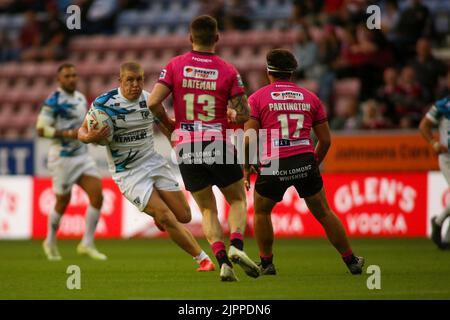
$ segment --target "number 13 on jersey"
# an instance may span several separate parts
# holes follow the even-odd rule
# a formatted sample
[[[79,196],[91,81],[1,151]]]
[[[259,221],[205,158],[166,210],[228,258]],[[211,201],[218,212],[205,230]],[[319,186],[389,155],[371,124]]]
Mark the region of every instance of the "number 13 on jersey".
[[[215,119],[215,97],[207,94],[202,94],[197,96],[194,94],[189,93],[184,95],[183,99],[186,103],[186,120],[190,120],[192,121],[197,120],[208,122],[206,121],[211,121]],[[202,105],[202,113],[194,114],[194,105],[195,99],[197,104]]]

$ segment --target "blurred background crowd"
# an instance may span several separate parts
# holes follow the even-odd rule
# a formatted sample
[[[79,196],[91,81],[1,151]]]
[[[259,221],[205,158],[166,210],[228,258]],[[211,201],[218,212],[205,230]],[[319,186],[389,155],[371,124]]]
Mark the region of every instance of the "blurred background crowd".
[[[387,129],[416,128],[420,119],[435,100],[450,94],[450,0],[237,0],[29,0],[0,0],[0,138],[33,137],[35,117],[43,100],[56,87],[55,78],[56,67],[62,61],[69,61],[77,65],[80,77],[79,88],[92,101],[98,94],[117,86],[117,69],[124,60],[134,60],[143,64],[146,74],[146,89],[150,90],[160,71],[170,58],[189,49],[188,32],[189,20],[200,14],[210,14],[218,20],[221,32],[218,54],[238,67],[249,93],[268,83],[265,74],[265,54],[270,48],[279,47],[291,48],[300,63],[295,75],[295,81],[318,94],[327,107],[332,130]],[[69,30],[66,25],[67,7],[74,4],[81,8],[81,30]],[[366,23],[369,16],[365,9],[375,3],[381,10],[381,29],[369,29]]]

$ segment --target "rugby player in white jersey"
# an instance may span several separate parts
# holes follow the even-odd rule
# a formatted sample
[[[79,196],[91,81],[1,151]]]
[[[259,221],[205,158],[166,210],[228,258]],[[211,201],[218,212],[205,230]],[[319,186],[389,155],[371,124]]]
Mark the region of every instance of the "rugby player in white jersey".
[[[444,98],[435,102],[421,122],[419,128],[426,141],[428,141],[439,158],[439,167],[450,187],[450,152],[449,154],[450,138],[449,134],[450,128],[450,95]],[[431,222],[432,228],[432,241],[441,249],[450,249],[450,223],[445,232],[444,239],[441,233],[444,221],[450,216],[450,205],[446,205],[448,206],[438,215],[432,218]],[[435,125],[439,125],[439,133],[440,137],[439,141],[435,140],[432,130]]]
[[[83,122],[87,109],[86,97],[76,89],[77,83],[77,74],[74,65],[65,63],[58,68],[57,77],[59,88],[50,95],[41,108],[37,121],[37,132],[40,137],[53,139],[48,154],[48,167],[52,177],[53,189],[56,196],[56,203],[53,209],[49,214],[47,236],[43,244],[44,252],[49,260],[61,260],[61,256],[57,248],[56,235],[62,216],[71,199],[71,189],[76,182],[87,194],[90,202],[86,214],[86,226],[84,235],[81,242],[76,249],[79,254],[86,254],[95,260],[107,260],[106,256],[98,251],[94,245],[94,234],[99,218],[103,199],[102,192],[102,186],[99,174],[94,161],[88,154],[87,146],[77,140],[78,129]]]
[[[160,227],[166,230],[173,241],[181,248],[192,256],[200,265],[197,271],[214,271],[214,265],[208,256],[200,247],[198,243],[192,235],[181,223],[188,223],[191,219],[190,209],[175,177],[167,161],[154,150],[153,131],[154,118],[146,103],[149,93],[143,90],[144,82],[144,71],[138,63],[128,62],[121,65],[120,70],[120,87],[110,91],[96,98],[91,107],[103,110],[112,118],[114,132],[112,141],[106,146],[108,157],[109,169],[115,182],[124,196],[140,210],[153,217]],[[86,119],[78,133],[78,139],[85,143],[97,143],[109,135],[109,130],[107,126],[97,130],[93,129],[88,130]]]

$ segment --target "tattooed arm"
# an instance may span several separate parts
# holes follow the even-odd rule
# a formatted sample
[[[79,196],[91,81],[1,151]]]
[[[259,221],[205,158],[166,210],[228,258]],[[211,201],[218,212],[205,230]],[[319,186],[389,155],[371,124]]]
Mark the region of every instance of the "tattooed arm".
[[[231,122],[240,124],[244,123],[249,119],[250,109],[247,98],[248,97],[244,94],[233,97],[231,100],[231,106],[228,110],[228,117],[230,121]]]

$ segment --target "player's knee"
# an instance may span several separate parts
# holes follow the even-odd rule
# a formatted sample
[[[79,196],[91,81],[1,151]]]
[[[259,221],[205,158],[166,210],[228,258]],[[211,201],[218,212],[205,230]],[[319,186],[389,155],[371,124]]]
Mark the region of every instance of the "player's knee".
[[[181,215],[178,217],[177,218],[178,221],[184,224],[188,223],[191,221],[192,217],[191,210],[189,206],[187,205],[185,205],[183,209],[182,215]]]
[[[314,214],[313,214],[316,219],[321,223],[325,222],[326,220],[327,219],[333,215],[335,214],[329,209],[325,208],[320,208],[319,210],[315,210]]]
[[[165,228],[171,227],[176,224],[176,220],[171,212],[167,209],[158,209],[154,211],[155,218],[159,224],[163,226]]]

